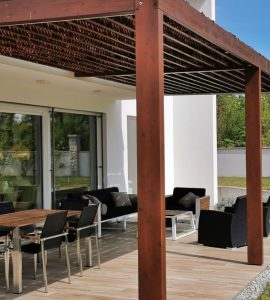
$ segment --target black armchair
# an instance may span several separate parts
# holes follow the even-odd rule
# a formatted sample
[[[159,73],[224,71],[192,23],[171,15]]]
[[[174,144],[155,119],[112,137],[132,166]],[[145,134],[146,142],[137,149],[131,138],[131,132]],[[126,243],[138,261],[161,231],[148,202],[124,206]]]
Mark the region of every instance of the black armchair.
[[[247,207],[246,196],[242,196],[237,198],[233,208],[226,208],[224,212],[208,210],[202,210],[200,215],[198,235],[198,243],[208,246],[223,248],[230,247],[238,247],[245,246],[247,242]]]
[[[265,203],[263,203],[263,235],[264,237],[268,237],[270,232],[270,226],[269,222],[270,214],[270,197],[269,195],[268,201]]]

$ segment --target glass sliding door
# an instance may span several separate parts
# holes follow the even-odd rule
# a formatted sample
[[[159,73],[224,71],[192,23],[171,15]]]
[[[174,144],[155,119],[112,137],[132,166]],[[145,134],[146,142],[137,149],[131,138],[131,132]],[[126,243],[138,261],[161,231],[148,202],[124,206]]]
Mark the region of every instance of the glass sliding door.
[[[41,116],[17,113],[10,113],[0,112],[0,201],[12,201],[16,210],[20,210],[34,208],[42,208],[43,201],[42,178],[42,120]]]
[[[62,112],[52,112],[52,153],[53,157],[52,161],[53,179],[52,177],[53,195],[53,208],[56,200],[67,197],[68,193],[78,193],[97,188],[97,116]]]

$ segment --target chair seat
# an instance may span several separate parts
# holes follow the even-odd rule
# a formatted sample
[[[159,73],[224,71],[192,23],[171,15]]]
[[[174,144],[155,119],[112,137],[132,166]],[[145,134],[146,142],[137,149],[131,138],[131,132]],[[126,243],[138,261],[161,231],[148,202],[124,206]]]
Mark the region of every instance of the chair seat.
[[[68,242],[72,242],[71,243],[75,241],[76,239],[76,232],[70,232],[67,236]]]
[[[24,245],[21,247],[22,251],[23,252],[24,252],[32,254],[36,254],[41,252],[41,245],[36,243],[31,243],[29,244]]]

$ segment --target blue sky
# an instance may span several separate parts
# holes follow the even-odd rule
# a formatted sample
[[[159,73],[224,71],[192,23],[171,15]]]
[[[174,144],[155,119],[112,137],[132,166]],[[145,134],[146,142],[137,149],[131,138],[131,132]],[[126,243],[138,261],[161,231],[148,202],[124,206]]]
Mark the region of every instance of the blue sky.
[[[270,58],[270,0],[216,0],[216,22],[225,29],[235,35],[241,40],[268,58]]]

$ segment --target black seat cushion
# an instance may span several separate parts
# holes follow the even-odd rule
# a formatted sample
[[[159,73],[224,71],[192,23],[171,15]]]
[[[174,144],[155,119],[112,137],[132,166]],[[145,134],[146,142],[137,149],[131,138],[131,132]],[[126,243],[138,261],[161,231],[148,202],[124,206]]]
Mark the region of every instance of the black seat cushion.
[[[120,217],[118,216],[123,216],[128,214],[135,213],[137,212],[137,208],[133,206],[124,206],[120,207],[114,207],[109,210],[108,211],[106,215],[102,215],[102,220],[110,219]]]
[[[41,245],[36,243],[32,243],[24,245],[21,248],[22,252],[33,254],[37,254],[37,253],[41,252]]]

